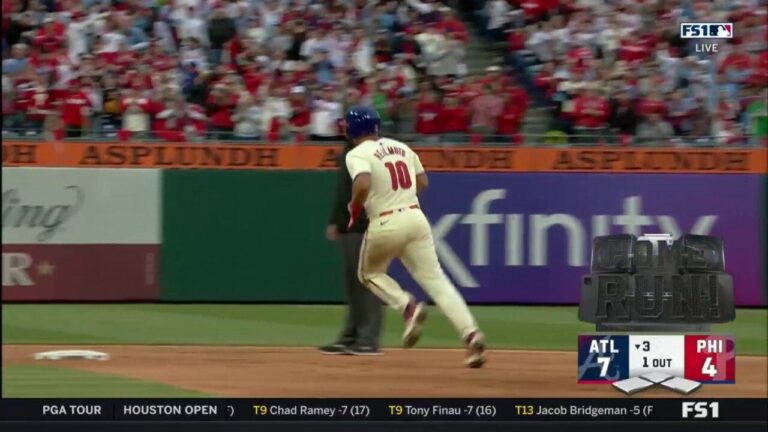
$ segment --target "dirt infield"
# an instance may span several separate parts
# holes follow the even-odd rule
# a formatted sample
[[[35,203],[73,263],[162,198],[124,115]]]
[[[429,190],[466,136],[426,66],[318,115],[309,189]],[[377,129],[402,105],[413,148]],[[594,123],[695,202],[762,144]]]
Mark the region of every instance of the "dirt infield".
[[[626,397],[608,385],[577,385],[576,380],[576,352],[496,350],[488,353],[489,361],[484,369],[472,370],[462,367],[463,352],[459,350],[431,349],[386,350],[385,355],[375,357],[327,356],[309,348],[221,346],[128,346],[120,345],[76,347],[23,345],[3,345],[3,365],[38,363],[31,357],[36,352],[65,349],[93,349],[111,354],[109,362],[64,360],[52,364],[87,371],[112,374],[164,383],[213,395],[241,397]],[[768,357],[737,357],[737,383],[733,385],[706,385],[692,396],[699,397],[765,397],[768,393]],[[638,397],[675,397],[674,393],[664,389],[652,389],[641,393]]]

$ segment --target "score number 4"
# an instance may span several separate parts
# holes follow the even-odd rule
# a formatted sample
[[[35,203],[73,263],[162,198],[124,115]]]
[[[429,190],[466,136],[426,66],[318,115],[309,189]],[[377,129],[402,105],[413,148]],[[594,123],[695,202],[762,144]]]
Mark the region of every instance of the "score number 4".
[[[712,357],[706,357],[704,363],[702,367],[701,373],[705,375],[708,375],[713,378],[718,374],[718,371],[715,365],[713,364]]]

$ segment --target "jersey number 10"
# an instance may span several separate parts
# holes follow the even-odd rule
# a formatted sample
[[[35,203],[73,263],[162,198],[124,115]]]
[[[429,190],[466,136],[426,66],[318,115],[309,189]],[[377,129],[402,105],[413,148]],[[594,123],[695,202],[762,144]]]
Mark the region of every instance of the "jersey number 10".
[[[393,164],[392,162],[386,162],[385,165],[389,171],[391,179],[391,185],[393,190],[404,189],[409,189],[412,185],[412,181],[406,164],[402,161],[398,161]]]

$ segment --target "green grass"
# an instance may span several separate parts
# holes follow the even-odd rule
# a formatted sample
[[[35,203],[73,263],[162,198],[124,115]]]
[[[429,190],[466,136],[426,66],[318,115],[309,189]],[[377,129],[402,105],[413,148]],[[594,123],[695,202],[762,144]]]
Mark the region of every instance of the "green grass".
[[[332,341],[337,333],[345,310],[344,306],[310,305],[223,305],[105,304],[80,305],[74,304],[37,305],[14,304],[2,306],[2,339],[4,344],[202,344],[293,346],[314,346]],[[578,321],[576,307],[510,306],[476,306],[471,308],[488,337],[491,348],[504,348],[556,350],[575,350],[576,334],[593,332],[594,326]],[[714,332],[735,334],[739,354],[767,355],[768,310],[739,309],[736,322],[712,327]],[[459,342],[453,329],[439,311],[432,309],[420,347],[459,347]],[[384,341],[387,346],[399,346],[402,327],[400,316],[389,310]]]
[[[87,372],[61,367],[37,365],[15,365],[2,368],[3,397],[46,398],[50,397],[65,398],[121,397],[206,397],[211,395],[159,383],[106,374]]]

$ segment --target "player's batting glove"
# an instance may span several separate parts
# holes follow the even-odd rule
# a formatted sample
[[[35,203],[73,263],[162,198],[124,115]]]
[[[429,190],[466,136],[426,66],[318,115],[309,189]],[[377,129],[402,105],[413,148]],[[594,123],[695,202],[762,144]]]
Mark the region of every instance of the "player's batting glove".
[[[349,221],[347,225],[347,230],[349,231],[355,223],[359,217],[362,211],[363,206],[358,204],[353,204],[351,201],[347,206],[348,212],[349,210],[350,217]]]

